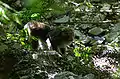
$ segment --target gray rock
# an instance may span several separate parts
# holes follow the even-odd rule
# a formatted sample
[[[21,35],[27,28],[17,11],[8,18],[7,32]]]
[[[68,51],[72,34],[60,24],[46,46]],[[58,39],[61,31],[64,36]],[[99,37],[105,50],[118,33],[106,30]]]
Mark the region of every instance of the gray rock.
[[[91,29],[87,32],[93,35],[97,35],[101,34],[104,30],[103,29],[99,27],[96,27]]]

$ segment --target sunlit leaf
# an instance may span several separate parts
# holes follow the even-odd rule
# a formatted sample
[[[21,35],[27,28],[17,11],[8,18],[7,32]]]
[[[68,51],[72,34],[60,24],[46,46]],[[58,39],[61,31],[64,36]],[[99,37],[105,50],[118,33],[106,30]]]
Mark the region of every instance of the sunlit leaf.
[[[20,43],[23,45],[25,45],[25,43],[23,42]]]
[[[86,5],[90,8],[94,6],[89,2],[86,2]]]
[[[87,53],[86,55],[87,59],[89,55]]]
[[[38,15],[39,14],[35,13],[30,16],[32,17],[37,17]]]
[[[13,34],[7,33],[7,39],[9,39],[12,35]]]
[[[79,48],[76,48],[72,51],[74,51],[76,57],[80,57],[81,55],[79,52]]]

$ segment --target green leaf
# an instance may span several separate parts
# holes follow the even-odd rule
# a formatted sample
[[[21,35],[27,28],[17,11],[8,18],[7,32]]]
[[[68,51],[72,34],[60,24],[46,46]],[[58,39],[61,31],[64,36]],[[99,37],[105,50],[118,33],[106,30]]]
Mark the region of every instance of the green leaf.
[[[22,23],[19,18],[17,14],[13,14],[12,17],[13,15],[13,20],[17,23],[21,25]]]
[[[80,57],[81,55],[79,52],[79,48],[76,48],[72,51],[74,52],[76,57]]]
[[[38,17],[38,15],[39,14],[35,13],[31,15],[32,19],[34,17]]]
[[[15,43],[13,46],[13,48],[18,49],[20,49],[21,48],[19,43]]]
[[[1,45],[0,46],[0,52],[2,52],[6,50],[7,48],[8,50],[8,46],[4,44],[3,44]]]
[[[23,42],[21,42],[22,45],[27,45]]]

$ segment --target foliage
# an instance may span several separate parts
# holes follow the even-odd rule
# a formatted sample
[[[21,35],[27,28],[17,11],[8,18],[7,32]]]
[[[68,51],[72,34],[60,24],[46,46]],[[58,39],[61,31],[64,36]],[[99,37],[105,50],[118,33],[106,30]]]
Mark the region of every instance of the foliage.
[[[2,0],[1,2],[0,0],[0,61],[7,63],[6,62],[5,60],[9,60],[9,56],[11,60],[18,60],[13,62],[9,61],[10,63],[1,65],[5,65],[9,68],[9,72],[7,72],[3,75],[7,77],[6,73],[10,75],[11,79],[43,79],[48,78],[48,75],[53,74],[57,72],[61,72],[56,75],[55,78],[64,78],[68,79],[68,77],[71,79],[78,79],[75,77],[79,76],[79,79],[85,79],[86,77],[91,79],[90,77],[97,79],[103,79],[107,78],[112,79],[119,79],[119,69],[120,57],[119,59],[120,53],[120,31],[119,33],[120,25],[120,19],[119,12],[120,8],[118,0],[113,2],[115,3],[111,3],[111,1],[104,0],[89,0],[91,1],[83,0],[85,1],[79,0],[43,0],[12,0],[7,1]],[[23,30],[23,26],[28,22],[32,20],[41,21],[41,22],[45,22],[55,28],[60,26],[65,27],[70,27],[74,29],[75,31],[75,39],[73,43],[71,44],[66,52],[65,56],[61,57],[60,57],[52,52],[52,55],[50,54],[51,52],[46,54],[45,52],[41,51],[35,51],[31,50],[31,46],[30,41],[28,41],[27,33],[26,30]],[[94,64],[96,64],[94,59],[103,59],[103,61],[105,57],[106,59],[106,63],[110,62],[109,65],[105,65],[108,70],[105,70]],[[37,59],[33,59],[33,54],[37,55]],[[116,70],[110,71],[109,72],[110,68],[116,68]],[[11,68],[6,65],[10,64]],[[13,69],[12,65],[16,66]],[[19,1],[21,4],[17,4]],[[37,39],[33,37],[32,37],[32,39]],[[0,75],[2,74],[0,69]],[[19,7],[21,9],[16,9]],[[66,74],[66,70],[67,72],[68,70],[67,75]],[[6,67],[5,70],[3,71],[6,71]],[[25,4],[21,5],[23,3]]]

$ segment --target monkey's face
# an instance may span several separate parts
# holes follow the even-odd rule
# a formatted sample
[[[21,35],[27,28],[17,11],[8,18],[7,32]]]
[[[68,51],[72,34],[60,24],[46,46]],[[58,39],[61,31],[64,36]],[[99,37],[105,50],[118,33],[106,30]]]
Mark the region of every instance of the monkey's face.
[[[67,42],[68,41],[69,42],[73,41],[74,37],[74,33],[73,29],[69,28],[65,28],[65,30],[64,28],[61,35],[63,40]]]
[[[66,41],[73,41],[74,37],[74,33],[73,30],[68,28],[69,29],[66,29],[62,31],[62,36],[64,40],[65,37]]]
[[[51,32],[53,33],[50,33],[52,43],[57,45],[58,46],[62,47],[63,46],[69,45],[74,39],[74,31],[70,28],[56,28],[56,29]]]

